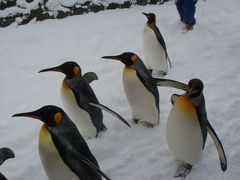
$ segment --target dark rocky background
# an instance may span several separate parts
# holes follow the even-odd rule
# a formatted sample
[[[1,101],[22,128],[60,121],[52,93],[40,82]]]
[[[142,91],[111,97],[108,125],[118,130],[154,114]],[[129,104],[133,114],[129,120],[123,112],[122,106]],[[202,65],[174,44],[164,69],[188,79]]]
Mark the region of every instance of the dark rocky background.
[[[149,4],[161,4],[169,0],[129,0],[119,1],[123,3],[114,3],[111,1],[105,0],[101,0],[97,3],[90,0],[86,0],[84,3],[75,3],[68,6],[62,4],[58,5],[60,8],[53,10],[47,6],[48,0],[23,0],[19,1],[23,4],[25,3],[25,6],[23,6],[16,0],[0,0],[0,27],[6,27],[15,22],[19,25],[23,25],[28,23],[35,18],[37,22],[38,21],[42,21],[48,19],[60,19],[75,15],[80,15],[85,13],[92,12],[96,13],[100,11],[105,10],[121,8],[128,8],[133,5],[141,5],[143,6]],[[34,3],[34,7],[30,6]],[[116,2],[118,1],[113,1]]]

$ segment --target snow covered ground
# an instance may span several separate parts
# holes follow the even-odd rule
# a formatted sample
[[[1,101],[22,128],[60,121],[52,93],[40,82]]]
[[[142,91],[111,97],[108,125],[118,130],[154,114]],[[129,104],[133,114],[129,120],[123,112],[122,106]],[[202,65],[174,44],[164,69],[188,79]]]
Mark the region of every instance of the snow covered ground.
[[[196,77],[201,79],[205,85],[204,90],[208,115],[210,121],[222,142],[228,161],[228,168],[226,172],[221,171],[218,155],[212,140],[209,136],[200,160],[186,179],[200,180],[204,179],[211,180],[215,179],[222,180],[238,180],[240,176],[240,125],[239,121],[240,97],[240,64],[239,60],[240,38],[239,34],[240,24],[238,18],[240,14],[240,5],[239,0],[209,0],[205,2],[200,0],[197,5],[196,19],[197,23],[194,30],[186,34],[182,34],[183,25],[178,21],[178,16],[173,0],[161,6],[149,6],[142,7],[138,6],[128,9],[104,11],[96,14],[92,13],[80,16],[75,16],[60,20],[48,20],[21,26],[13,24],[9,27],[0,30],[0,142],[0,147],[9,147],[15,151],[16,158],[7,161],[0,167],[0,171],[12,180],[48,180],[38,156],[38,133],[42,123],[36,120],[25,118],[12,118],[11,116],[16,113],[34,110],[48,104],[62,106],[59,92],[63,75],[59,73],[50,73],[38,74],[39,70],[57,65],[70,60],[76,61],[82,68],[83,73],[93,71],[99,76],[99,80],[91,83],[101,103],[110,107],[118,112],[130,122],[131,116],[130,109],[125,96],[122,83],[122,73],[123,65],[119,62],[101,59],[105,55],[115,55],[127,51],[133,51],[143,59],[142,40],[142,33],[146,18],[140,12],[154,12],[157,16],[157,24],[166,42],[169,54],[173,67],[166,77],[187,83],[190,79]],[[97,159],[102,170],[113,180],[148,180],[173,179],[177,164],[166,143],[165,137],[166,121],[171,107],[170,98],[171,94],[183,92],[173,89],[161,87],[160,92],[160,106],[161,116],[160,125],[154,128],[147,128],[140,125],[132,125],[131,129],[120,123],[110,115],[104,113],[104,121],[108,129],[97,139],[86,140],[90,148]]]

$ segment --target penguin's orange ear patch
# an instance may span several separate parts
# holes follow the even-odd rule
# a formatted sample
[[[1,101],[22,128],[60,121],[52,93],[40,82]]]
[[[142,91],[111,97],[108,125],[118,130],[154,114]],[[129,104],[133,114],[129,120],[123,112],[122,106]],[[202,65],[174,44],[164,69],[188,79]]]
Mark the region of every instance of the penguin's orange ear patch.
[[[77,66],[75,66],[73,70],[74,71],[74,75],[78,75],[80,71],[80,68]]]
[[[62,121],[62,114],[63,113],[59,112],[54,115],[54,119],[57,125],[58,124]]]
[[[131,59],[134,64],[137,60],[137,56],[135,55],[134,54],[131,58]]]

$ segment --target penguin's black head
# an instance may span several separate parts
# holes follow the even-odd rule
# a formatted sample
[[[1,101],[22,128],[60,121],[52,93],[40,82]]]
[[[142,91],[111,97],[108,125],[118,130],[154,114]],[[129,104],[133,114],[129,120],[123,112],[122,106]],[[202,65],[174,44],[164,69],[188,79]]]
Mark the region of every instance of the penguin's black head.
[[[188,84],[187,92],[187,96],[191,98],[197,97],[198,96],[202,93],[204,85],[203,84],[201,80],[199,79],[191,79]]]
[[[120,61],[126,65],[126,66],[130,66],[132,65],[137,61],[138,57],[137,55],[131,52],[125,52],[121,54],[116,56],[104,56],[101,58],[111,59]]]
[[[143,14],[147,17],[148,21],[147,22],[148,24],[155,23],[156,23],[156,17],[154,13],[144,13],[143,11],[142,15]]]
[[[51,105],[47,105],[35,111],[23,113],[21,113],[13,115],[13,117],[28,117],[41,120],[43,122],[49,127],[54,127],[58,125],[61,122],[64,115],[65,114],[63,110],[60,108],[56,106]]]
[[[5,147],[3,148],[1,148],[0,151],[0,165],[6,160],[10,158],[14,158],[15,156],[14,152],[10,149]]]
[[[67,79],[70,79],[74,77],[79,74],[81,74],[81,69],[79,65],[75,62],[71,61],[67,61],[69,62],[66,62],[56,67],[48,68],[49,69],[44,69],[40,71],[39,70],[39,74],[41,72],[53,71],[57,72],[61,72],[65,74]]]

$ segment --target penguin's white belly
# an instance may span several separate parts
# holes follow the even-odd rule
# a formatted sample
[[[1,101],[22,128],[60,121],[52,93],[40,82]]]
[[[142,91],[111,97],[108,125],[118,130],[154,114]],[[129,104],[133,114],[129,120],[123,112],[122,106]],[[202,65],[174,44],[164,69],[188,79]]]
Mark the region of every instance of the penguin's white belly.
[[[199,158],[201,154],[202,150],[203,142],[202,134],[200,125],[195,109],[190,101],[184,96],[180,96],[177,100],[170,112],[167,123],[167,127],[166,132],[167,142],[170,149],[172,151],[176,158],[181,160],[192,165],[194,165]]]
[[[63,87],[61,89],[61,96],[62,102],[67,113],[67,114],[74,123],[75,123],[82,135],[87,137],[88,138],[92,138],[96,137],[97,133],[97,129],[96,128],[92,122],[91,118],[88,112],[79,107],[72,91],[73,90]]]
[[[154,70],[160,71],[167,72],[167,63],[164,49],[158,41],[154,31],[146,25],[144,29],[143,36],[143,49],[145,57],[144,61],[147,67]]]
[[[155,98],[152,93],[149,92],[142,83],[138,77],[135,70],[131,68],[126,67],[124,68],[123,77],[123,82],[124,88],[129,104],[130,104],[134,120],[135,119],[139,119],[142,121],[150,123],[153,125],[157,125],[159,122],[159,113],[157,107],[156,108]]]
[[[55,146],[54,145],[50,135],[46,128],[46,127],[43,126],[39,135],[39,153],[42,164],[49,179],[50,180],[79,180],[79,179],[75,174],[75,173],[70,170],[68,166],[64,163],[59,154]]]

